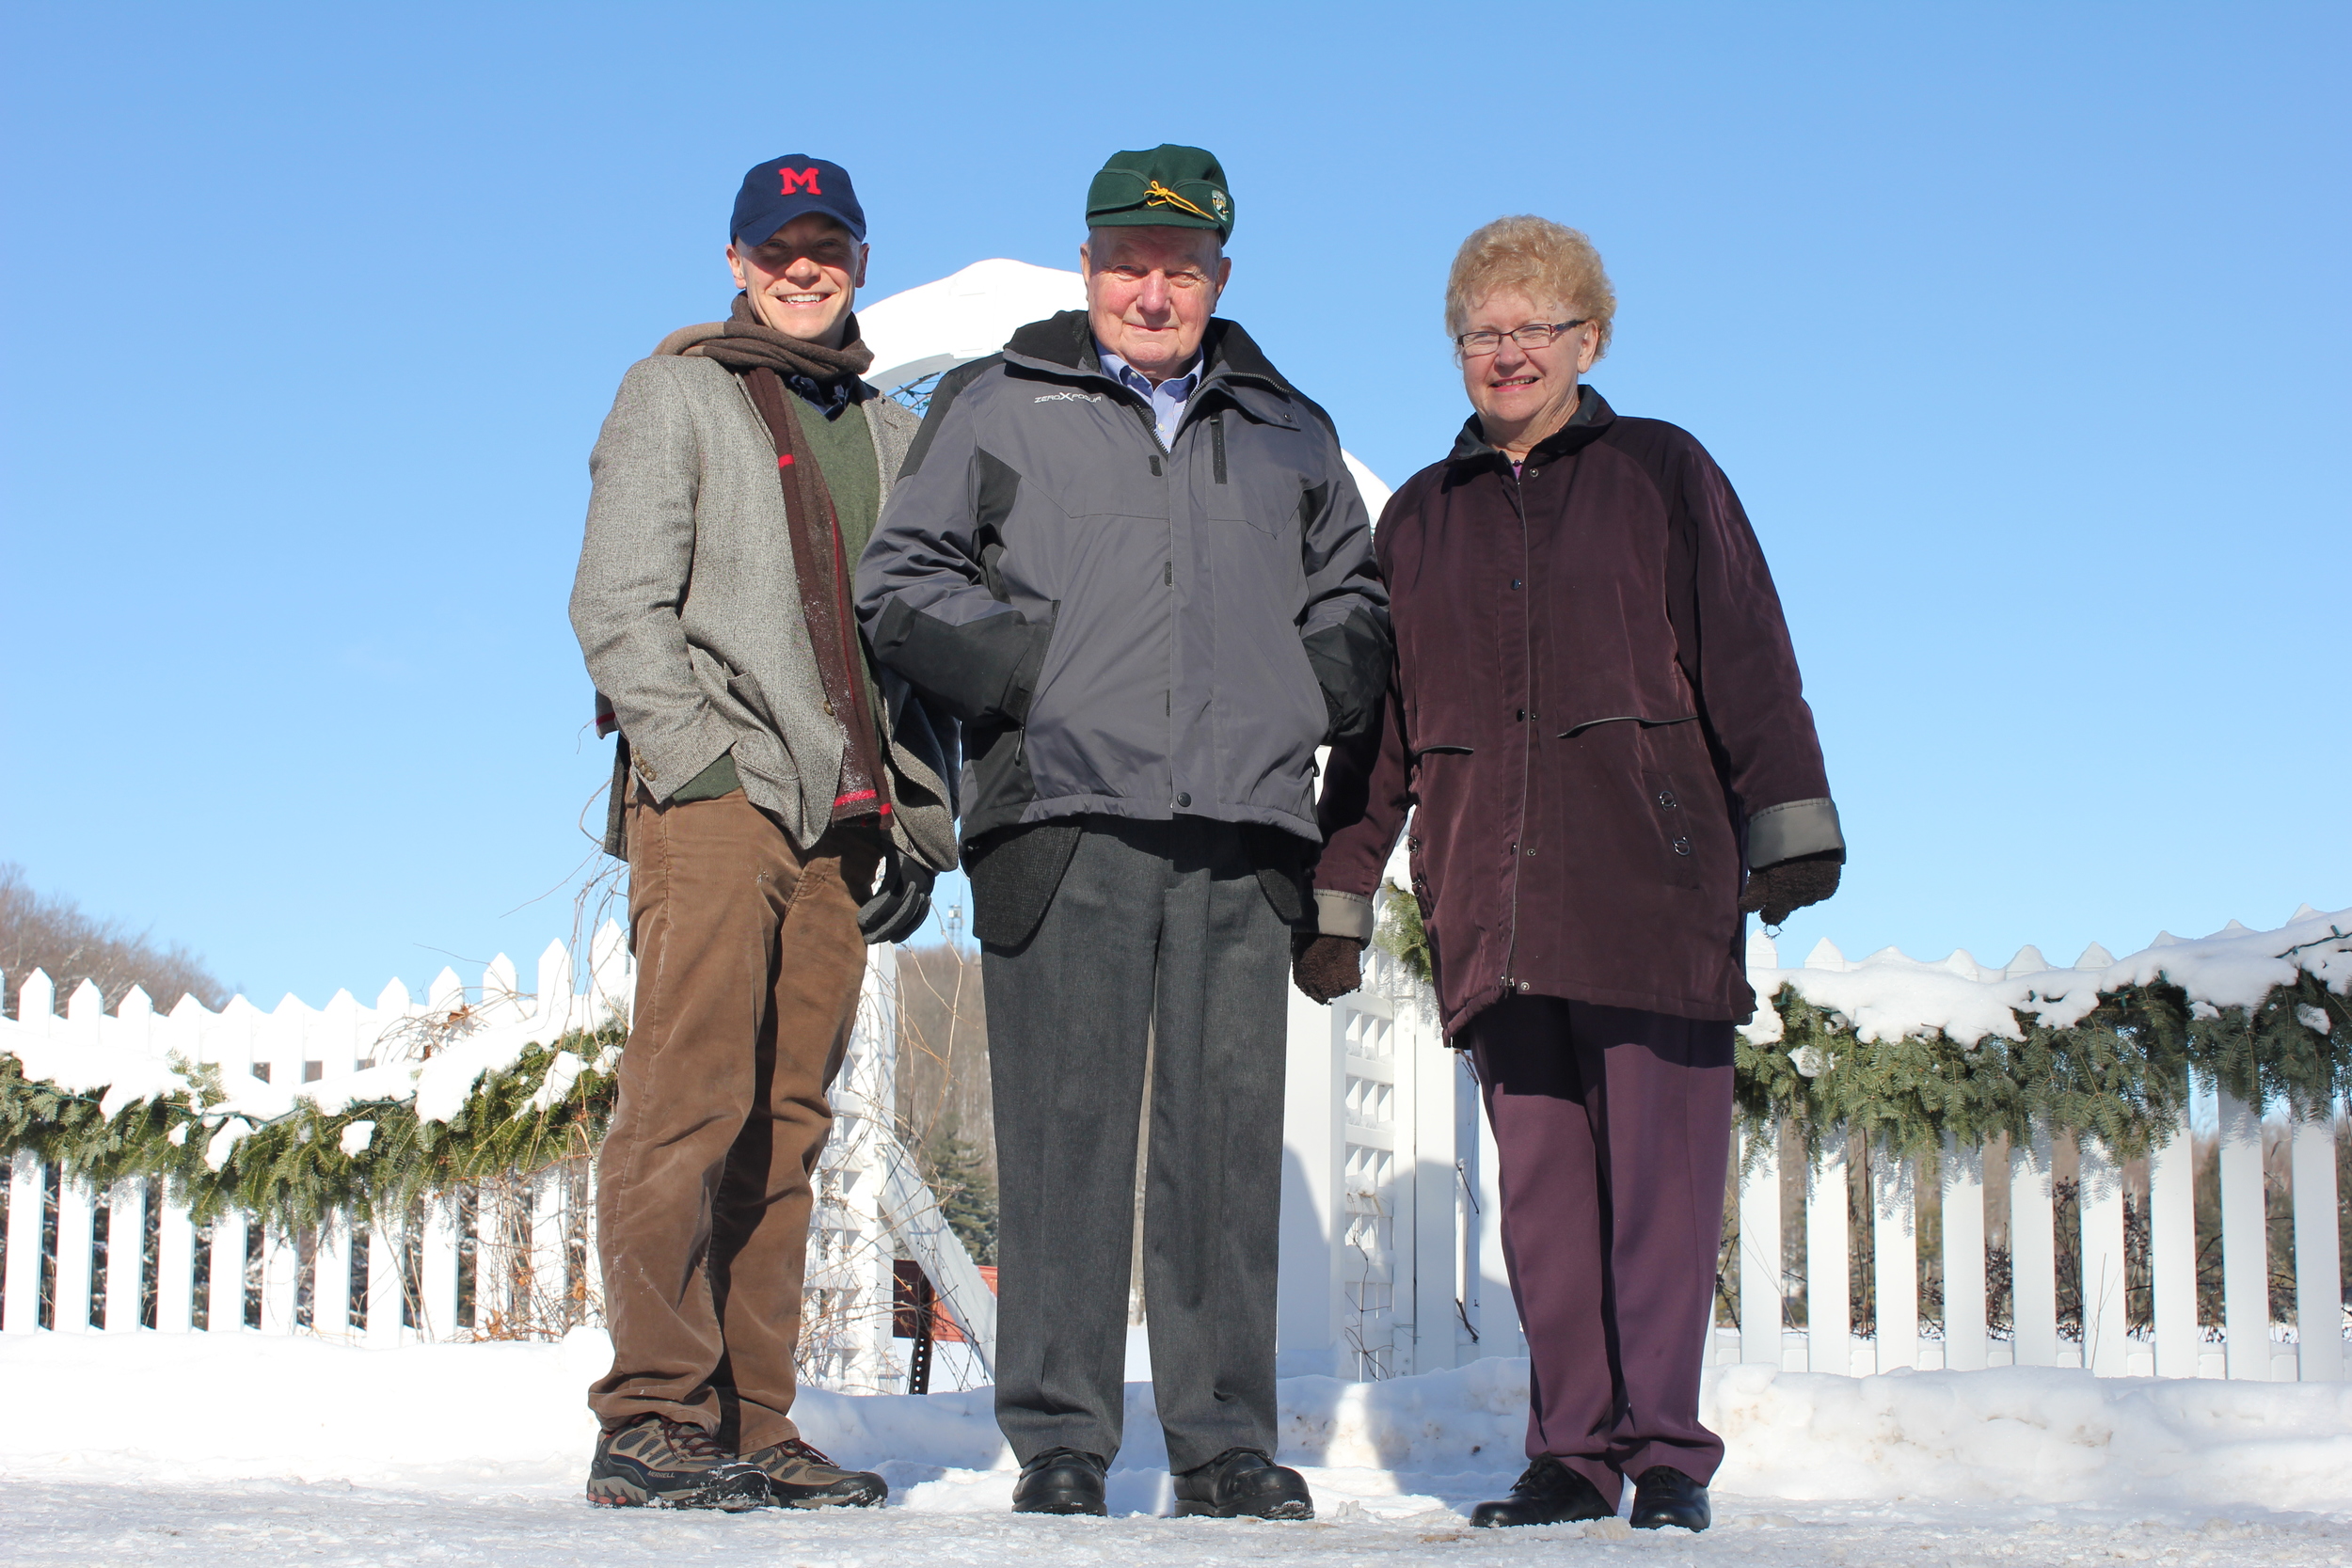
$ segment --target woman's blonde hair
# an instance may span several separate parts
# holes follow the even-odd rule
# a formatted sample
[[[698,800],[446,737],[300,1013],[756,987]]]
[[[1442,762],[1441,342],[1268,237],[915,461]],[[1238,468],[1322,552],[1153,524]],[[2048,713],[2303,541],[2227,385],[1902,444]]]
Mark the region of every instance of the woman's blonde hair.
[[[1597,357],[1606,354],[1611,341],[1615,297],[1597,251],[1584,233],[1536,215],[1501,216],[1472,232],[1460,246],[1450,270],[1445,299],[1445,323],[1449,338],[1464,330],[1471,309],[1498,290],[1516,291],[1540,305],[1553,301],[1595,325],[1599,335]]]

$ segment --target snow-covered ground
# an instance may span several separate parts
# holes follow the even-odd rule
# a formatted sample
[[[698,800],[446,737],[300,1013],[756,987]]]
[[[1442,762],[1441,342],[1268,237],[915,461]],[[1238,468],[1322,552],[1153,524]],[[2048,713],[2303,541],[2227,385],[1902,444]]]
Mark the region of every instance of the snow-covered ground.
[[[0,1562],[52,1564],[475,1563],[522,1565],[730,1562],[791,1565],[1331,1562],[1550,1561],[1775,1564],[2156,1562],[2338,1565],[2352,1561],[2352,1386],[2100,1380],[2077,1371],[2024,1370],[1851,1379],[1736,1367],[1709,1375],[1707,1416],[1730,1444],[1708,1535],[1629,1533],[1620,1522],[1557,1529],[1468,1531],[1467,1507],[1505,1488],[1520,1464],[1525,1363],[1502,1360],[1374,1386],[1299,1378],[1283,1384],[1283,1460],[1305,1467],[1321,1505],[1315,1524],[1278,1526],[1156,1518],[1168,1493],[1148,1385],[1129,1387],[1129,1446],[1113,1479],[1111,1520],[1015,1519],[1005,1513],[1013,1475],[982,1390],[915,1399],[804,1393],[800,1414],[811,1441],[892,1481],[892,1507],[875,1513],[714,1515],[592,1512],[580,1497],[592,1431],[580,1393],[606,1354],[601,1336],[586,1332],[561,1345],[426,1346],[373,1352],[264,1336],[27,1336],[0,1338]]]

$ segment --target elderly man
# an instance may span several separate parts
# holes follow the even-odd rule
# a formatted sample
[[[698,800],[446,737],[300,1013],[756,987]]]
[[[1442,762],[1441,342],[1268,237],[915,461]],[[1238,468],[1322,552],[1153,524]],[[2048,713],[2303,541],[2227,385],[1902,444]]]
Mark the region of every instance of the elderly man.
[[[841,1064],[862,984],[866,940],[896,939],[921,920],[930,874],[955,859],[945,734],[902,683],[869,672],[851,617],[847,579],[918,421],[858,379],[870,363],[851,308],[867,261],[864,213],[843,168],[796,155],[752,168],[736,200],[726,255],[738,293],[730,321],[683,328],[627,372],[591,459],[594,485],[571,612],[590,673],[622,736],[609,848],[628,858],[630,930],[640,974],[614,1116],[598,1162],[598,1234],[614,1360],[589,1398],[603,1426],[587,1486],[595,1503],[716,1507],[875,1505],[887,1490],[879,1475],[844,1471],[801,1439],[790,1416],[814,1167],[832,1124],[826,1091]],[[883,894],[867,900],[879,861],[892,865]]]
[[[1314,749],[1370,723],[1389,662],[1384,593],[1373,572],[1367,517],[1330,423],[1215,306],[1228,277],[1232,205],[1220,166],[1200,149],[1166,146],[1114,156],[1090,184],[1081,261],[1089,307],[1021,328],[999,355],[956,370],[942,383],[859,574],[859,609],[877,657],[963,720],[969,761],[962,832],[983,955],[1001,1183],[998,1419],[1022,1465],[1015,1511],[1103,1513],[1104,1471],[1121,1438],[1123,1335],[1139,1116],[1149,1063],[1152,1114],[1142,1267],[1157,1402],[1181,1513],[1311,1518],[1312,1502],[1297,1472],[1276,1465],[1274,1315],[1284,1058],[1282,974],[1314,844]]]
[[[1504,1255],[1532,1359],[1529,1466],[1508,1499],[1480,1505],[1473,1525],[1548,1524],[1614,1513],[1625,1477],[1635,1480],[1634,1526],[1704,1528],[1722,1444],[1697,1418],[1732,1120],[1733,1026],[1756,1006],[1741,965],[1743,911],[1774,922],[1835,891],[1845,847],[1771,574],[1730,484],[1695,438],[1668,423],[1620,417],[1581,378],[1609,344],[1615,296],[1586,237],[1537,217],[1508,217],[1472,233],[1454,261],[1445,307],[1472,414],[1447,457],[1409,479],[1385,512],[1378,559],[1394,598],[1397,673],[1377,732],[1335,752],[1321,805],[1329,841],[1314,876],[1322,932],[1297,958],[1299,987],[1318,1002],[1355,989],[1378,878],[1411,809],[1411,885],[1424,918],[1445,1028],[1473,1057],[1499,1149]]]

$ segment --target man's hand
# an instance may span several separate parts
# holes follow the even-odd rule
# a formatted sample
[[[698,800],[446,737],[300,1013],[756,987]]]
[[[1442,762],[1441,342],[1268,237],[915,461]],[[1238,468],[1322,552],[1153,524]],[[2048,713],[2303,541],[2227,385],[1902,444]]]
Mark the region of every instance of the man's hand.
[[[1361,984],[1360,956],[1365,944],[1359,939],[1309,932],[1294,933],[1294,981],[1301,992],[1318,1005],[1325,1005],[1339,996],[1358,990]]]
[[[920,928],[930,911],[930,894],[936,876],[931,870],[894,848],[888,850],[882,874],[874,892],[859,911],[858,923],[867,944],[901,942]]]
[[[1767,926],[1780,926],[1794,910],[1821,902],[1835,894],[1840,882],[1842,851],[1833,849],[1792,858],[1752,871],[1737,906],[1740,913],[1760,913]]]

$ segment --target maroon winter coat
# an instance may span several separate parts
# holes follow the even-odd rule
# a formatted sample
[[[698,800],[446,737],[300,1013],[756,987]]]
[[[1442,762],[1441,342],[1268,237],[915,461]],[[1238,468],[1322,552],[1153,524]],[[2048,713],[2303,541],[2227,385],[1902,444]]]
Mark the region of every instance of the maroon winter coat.
[[[1780,604],[1757,543],[1728,481],[1692,436],[1661,420],[1618,418],[1589,387],[1573,420],[1531,452],[1518,478],[1471,419],[1449,457],[1413,476],[1385,509],[1375,548],[1391,594],[1397,659],[1383,722],[1359,743],[1332,752],[1319,810],[1327,840],[1315,876],[1324,929],[1353,934],[1412,806],[1411,878],[1430,940],[1444,1025],[1451,1033],[1506,992],[1545,995],[1698,1019],[1745,1020],[1753,1010],[1737,902],[1745,868],[1844,847]]]

